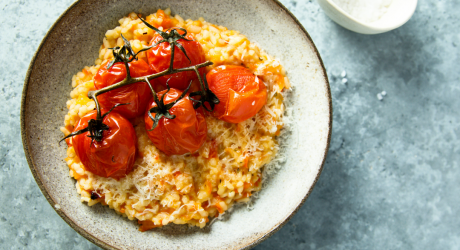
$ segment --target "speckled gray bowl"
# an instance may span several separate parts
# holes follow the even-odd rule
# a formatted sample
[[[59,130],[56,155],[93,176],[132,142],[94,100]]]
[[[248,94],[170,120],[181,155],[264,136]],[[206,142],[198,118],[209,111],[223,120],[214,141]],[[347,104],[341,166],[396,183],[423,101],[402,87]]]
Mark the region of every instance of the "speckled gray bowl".
[[[327,76],[318,52],[306,31],[289,11],[278,2],[273,0],[172,1],[156,0],[125,1],[103,0],[81,0],[73,4],[56,22],[43,40],[30,65],[24,86],[21,112],[21,125],[24,148],[31,170],[42,192],[59,215],[74,229],[89,240],[101,247],[109,249],[243,249],[252,247],[278,230],[299,208],[308,196],[320,174],[326,156],[331,134],[332,116],[331,96]],[[278,58],[285,67],[294,89],[292,100],[295,119],[292,124],[292,133],[287,138],[287,160],[278,172],[269,181],[267,187],[260,192],[253,209],[239,208],[232,212],[228,220],[219,221],[204,229],[188,228],[184,226],[171,226],[140,233],[136,223],[117,215],[114,211],[100,205],[89,207],[81,203],[75,188],[75,182],[68,174],[68,168],[63,160],[66,155],[66,146],[57,144],[62,135],[59,130],[66,112],[66,104],[71,88],[71,77],[85,66],[93,64],[106,30],[116,27],[118,19],[132,11],[148,14],[168,7],[185,18],[196,19],[203,16],[207,21],[240,31],[274,57]]]

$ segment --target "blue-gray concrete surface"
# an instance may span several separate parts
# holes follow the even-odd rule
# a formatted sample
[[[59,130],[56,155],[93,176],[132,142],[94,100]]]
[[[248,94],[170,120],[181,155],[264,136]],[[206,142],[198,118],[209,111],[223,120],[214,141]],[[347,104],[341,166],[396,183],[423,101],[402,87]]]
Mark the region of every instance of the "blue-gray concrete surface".
[[[280,1],[294,13],[308,31],[319,50],[329,75],[334,107],[334,124],[330,151],[321,177],[310,197],[296,215],[278,232],[254,249],[460,249],[460,184],[459,153],[460,84],[459,80],[460,0],[443,1],[429,0],[420,1],[415,14],[409,22],[397,30],[374,36],[356,34],[337,25],[324,14],[315,1],[297,0]],[[0,108],[0,193],[0,249],[99,249],[68,226],[53,210],[41,193],[30,172],[22,148],[19,117],[22,86],[29,63],[42,38],[55,20],[74,1],[68,0],[1,0],[0,5]]]

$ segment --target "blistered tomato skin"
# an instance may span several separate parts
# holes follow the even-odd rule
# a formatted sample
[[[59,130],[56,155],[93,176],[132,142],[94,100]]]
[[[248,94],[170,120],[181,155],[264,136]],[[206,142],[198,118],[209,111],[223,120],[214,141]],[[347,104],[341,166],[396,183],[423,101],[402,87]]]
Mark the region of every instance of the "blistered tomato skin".
[[[220,103],[216,105],[212,113],[217,118],[230,123],[239,123],[253,117],[266,104],[267,98],[267,90],[265,84],[256,76],[250,72],[247,68],[240,66],[229,65],[213,68],[206,76],[210,90],[219,98]]]
[[[132,124],[120,114],[116,113],[117,108],[103,118],[103,123],[109,126],[109,130],[103,131],[103,140],[99,142],[88,137],[89,132],[74,136],[72,142],[76,153],[86,170],[102,177],[110,177],[118,180],[126,176],[133,168],[137,150],[136,146],[137,138]],[[73,131],[77,131],[86,128],[90,119],[96,119],[96,111],[92,111],[80,119]],[[106,110],[101,111],[104,114]]]
[[[193,41],[188,41],[181,39],[176,42],[183,46],[190,60],[190,62],[183,52],[176,46],[174,50],[174,61],[173,65],[174,69],[192,66],[205,62],[205,56],[201,45],[196,41],[194,41],[193,35],[187,34],[186,38]],[[171,54],[171,47],[169,43],[164,42],[147,51],[147,56],[150,66],[154,74],[168,69],[170,64]],[[185,71],[187,72],[182,72],[164,76],[157,78],[159,83],[166,87],[166,83],[168,80],[168,85],[172,88],[182,90],[186,89],[191,80],[197,79],[197,74],[193,71]],[[149,45],[151,46],[163,39],[159,34],[155,34]],[[202,75],[205,71],[205,68],[201,68],[198,70]],[[177,30],[181,35],[184,31]]]
[[[144,82],[140,82],[132,84],[104,93],[98,96],[98,100],[102,108],[109,109],[118,104],[130,103],[128,105],[124,105],[117,108],[117,112],[121,114],[128,119],[131,119],[136,117],[142,115],[152,95],[148,84]],[[94,78],[94,85],[98,90],[119,82],[126,78],[126,68],[124,64],[120,62],[115,64],[109,69],[107,69],[108,62],[102,65],[101,65],[97,73]],[[130,73],[131,77],[140,77],[152,74],[152,72],[148,64],[142,60],[133,60],[129,65]]]
[[[196,152],[202,145],[205,142],[207,134],[207,127],[204,114],[201,108],[195,110],[192,103],[188,98],[188,94],[184,98],[179,101],[170,109],[170,113],[176,116],[175,119],[171,119],[161,118],[157,126],[153,131],[148,131],[152,128],[153,122],[148,115],[149,109],[158,105],[151,99],[149,107],[146,111],[144,118],[146,130],[149,137],[155,146],[161,151],[167,155],[179,155]],[[181,90],[171,89],[166,95],[163,102],[166,104],[173,102],[182,94]],[[157,94],[159,99],[167,91],[165,90]],[[151,115],[155,117],[155,113]]]

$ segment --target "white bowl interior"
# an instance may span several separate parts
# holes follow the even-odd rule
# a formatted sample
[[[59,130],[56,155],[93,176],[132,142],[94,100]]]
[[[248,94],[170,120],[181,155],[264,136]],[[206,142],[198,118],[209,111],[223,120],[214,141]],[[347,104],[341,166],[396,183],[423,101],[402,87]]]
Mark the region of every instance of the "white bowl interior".
[[[389,30],[394,29],[401,26],[409,20],[413,14],[415,10],[417,4],[417,0],[393,0],[393,1],[388,10],[386,14],[382,16],[382,18],[375,22],[369,24],[371,27],[378,28],[382,30]]]
[[[220,249],[224,248],[237,249],[249,246],[280,226],[286,219],[290,217],[311,190],[324,162],[330,137],[331,125],[331,98],[326,74],[314,44],[287,12],[274,1],[257,0],[249,1],[158,1],[96,1],[82,0],[75,4],[57,23],[42,44],[30,68],[30,74],[26,81],[23,108],[23,135],[26,152],[34,175],[51,204],[58,208],[58,213],[72,226],[84,236],[103,247],[126,249]],[[59,130],[66,113],[65,104],[71,89],[71,77],[85,66],[93,63],[106,30],[115,27],[120,18],[132,11],[140,11],[145,14],[168,7],[184,18],[196,19],[202,16],[207,21],[240,31],[252,41],[256,42],[271,55],[279,59],[286,69],[294,90],[292,96],[292,107],[294,116],[291,135],[287,137],[287,160],[260,193],[252,211],[245,208],[235,209],[227,221],[218,221],[206,230],[184,230],[184,226],[172,226],[143,233],[139,232],[137,224],[118,215],[114,211],[100,205],[89,207],[81,203],[75,188],[75,181],[68,176],[68,168],[63,161],[67,146],[57,144],[62,135]],[[56,95],[51,97],[49,89],[55,89]]]
[[[417,0],[393,0],[392,3],[385,14],[377,21],[370,23],[363,22],[347,13],[342,9],[332,0],[318,0],[318,2],[327,15],[338,24],[350,30],[364,34],[376,34],[386,32],[398,28],[407,22],[413,14],[417,5]]]

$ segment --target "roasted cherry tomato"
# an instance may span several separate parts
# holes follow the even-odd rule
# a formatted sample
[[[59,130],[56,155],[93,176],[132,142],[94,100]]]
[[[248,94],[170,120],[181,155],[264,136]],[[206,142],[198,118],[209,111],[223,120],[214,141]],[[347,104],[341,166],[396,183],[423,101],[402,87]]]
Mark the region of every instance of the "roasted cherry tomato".
[[[212,114],[217,118],[230,123],[238,123],[246,120],[252,117],[266,104],[267,94],[267,90],[265,85],[258,77],[253,74],[246,68],[241,66],[228,65],[217,67],[208,72],[206,76],[210,90],[219,98],[220,103],[215,106]]]
[[[196,40],[195,42],[193,35],[187,34],[186,38],[193,41],[187,41],[183,39],[178,40],[177,43],[183,46],[190,61],[187,58],[183,52],[176,46],[174,50],[174,61],[173,65],[174,69],[192,66],[205,62],[205,56],[201,46]],[[169,68],[171,56],[171,48],[170,43],[164,42],[147,51],[147,56],[150,66],[155,73],[163,71]],[[159,83],[166,87],[166,81],[168,81],[169,87],[181,90],[185,90],[191,80],[197,79],[197,74],[193,71],[187,71],[169,75],[168,75],[157,78]],[[155,34],[150,43],[150,46],[163,39],[159,34]],[[200,68],[199,71],[201,75],[205,72],[205,68]],[[185,33],[182,30],[177,30],[181,34]]]
[[[89,131],[72,137],[72,143],[76,153],[83,164],[86,170],[103,177],[110,177],[118,180],[126,175],[132,170],[136,155],[136,148],[137,138],[132,124],[125,118],[114,111],[112,111],[104,117],[103,121],[110,129],[103,131],[103,139],[99,142],[88,137]],[[77,131],[86,128],[90,119],[96,119],[97,112],[93,111],[82,117],[73,131]],[[103,109],[102,113],[106,112]]]
[[[167,155],[180,155],[191,152],[192,153],[198,150],[205,141],[207,134],[207,127],[203,111],[200,109],[194,110],[192,102],[188,99],[188,95],[180,100],[169,110],[170,114],[175,115],[175,119],[161,118],[156,128],[151,131],[147,131],[152,128],[153,122],[148,115],[149,110],[157,105],[152,99],[144,117],[147,134],[155,146]],[[165,92],[164,105],[172,102],[179,98],[182,93],[182,91],[175,89],[170,89],[170,91],[164,90],[157,94],[160,101],[162,96]],[[154,118],[156,113],[151,113]]]
[[[137,83],[131,84],[108,92],[98,96],[98,100],[102,108],[109,109],[118,104],[130,103],[128,105],[124,105],[117,108],[117,112],[129,119],[142,115],[152,95],[148,84],[144,82],[139,82]],[[94,78],[94,82],[96,89],[100,89],[112,85],[121,81],[126,78],[126,68],[124,63],[118,62],[113,65],[110,69],[107,69],[108,62],[102,65]],[[139,77],[153,74],[148,64],[142,60],[134,60],[128,64],[131,77]]]

